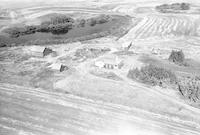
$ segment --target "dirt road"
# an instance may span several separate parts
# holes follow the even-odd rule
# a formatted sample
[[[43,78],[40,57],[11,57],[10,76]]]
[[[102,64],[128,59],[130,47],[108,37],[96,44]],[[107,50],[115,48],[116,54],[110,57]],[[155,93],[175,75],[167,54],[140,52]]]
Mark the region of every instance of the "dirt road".
[[[70,95],[55,92],[51,92],[39,89],[33,89],[6,84],[0,84],[0,135],[17,135],[15,134],[23,135],[66,135],[70,134],[79,135],[122,135],[128,135],[132,134],[137,135],[145,135],[149,134],[152,135],[156,134],[163,135],[173,135],[177,134],[186,135],[196,135],[200,134],[200,130],[199,127],[189,126],[182,123],[184,122],[179,123],[170,121],[165,118],[152,116],[144,111],[117,105],[100,102],[95,102],[91,100],[81,98]]]

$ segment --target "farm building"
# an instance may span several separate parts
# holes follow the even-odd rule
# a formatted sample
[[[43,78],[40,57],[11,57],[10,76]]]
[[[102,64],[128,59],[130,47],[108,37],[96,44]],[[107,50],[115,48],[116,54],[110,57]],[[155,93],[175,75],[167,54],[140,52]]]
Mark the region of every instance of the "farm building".
[[[97,61],[95,61],[94,65],[97,67],[101,68],[110,69],[119,69],[123,66],[121,66],[123,62],[122,61],[117,58],[119,57],[114,57],[116,58],[107,58],[101,59]]]
[[[60,72],[61,72],[65,71],[69,69],[66,65],[61,65],[60,68]]]
[[[152,54],[156,55],[160,54],[160,49],[153,48],[151,51]]]
[[[43,57],[44,57],[52,53],[53,51],[53,50],[49,48],[45,48],[43,52]]]
[[[40,46],[32,46],[28,48],[28,50],[32,55],[40,57],[44,57],[48,55],[53,53],[54,51],[51,49],[46,47]]]
[[[126,51],[128,51],[131,47],[133,44],[133,42],[131,41],[126,42],[122,43],[122,48]]]
[[[105,63],[102,61],[95,61],[95,66],[101,68],[103,68]]]
[[[54,63],[49,66],[49,67],[54,70],[60,71],[61,72],[65,71],[69,69],[69,67],[63,64],[58,63]]]

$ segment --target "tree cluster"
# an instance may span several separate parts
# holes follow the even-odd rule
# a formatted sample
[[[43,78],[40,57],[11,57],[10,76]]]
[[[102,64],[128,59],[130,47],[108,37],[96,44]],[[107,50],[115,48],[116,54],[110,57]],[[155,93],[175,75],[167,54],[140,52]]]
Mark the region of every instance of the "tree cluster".
[[[157,10],[164,13],[169,12],[176,11],[180,10],[178,11],[183,10],[189,10],[190,8],[190,4],[188,3],[173,3],[171,4],[165,4],[157,6],[156,7]]]
[[[148,65],[140,68],[139,70],[138,68],[129,70],[129,71],[127,76],[132,79],[135,80],[136,80],[143,83],[154,85],[158,85],[163,86],[165,84],[175,84],[177,82],[177,78],[175,74],[171,71],[162,67],[152,65],[153,64]]]
[[[85,25],[94,26],[97,24],[102,24],[107,22],[110,20],[110,16],[106,15],[102,15],[95,17],[87,19],[75,20],[72,18],[65,15],[57,15],[52,17],[48,20],[43,22],[39,25],[32,26],[28,26],[14,27],[6,29],[5,32],[11,35],[11,37],[17,38],[17,37],[30,34],[33,34],[37,32],[43,32],[55,34],[65,34],[74,27],[76,26],[85,27]]]
[[[95,26],[97,24],[102,24],[110,21],[111,17],[108,15],[103,15],[102,13],[102,15],[88,19],[87,19],[86,23],[87,21],[90,26]]]

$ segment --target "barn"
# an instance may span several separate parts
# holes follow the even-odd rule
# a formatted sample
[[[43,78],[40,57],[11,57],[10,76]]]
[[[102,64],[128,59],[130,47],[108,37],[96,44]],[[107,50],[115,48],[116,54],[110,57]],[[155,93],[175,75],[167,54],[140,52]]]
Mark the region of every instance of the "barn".
[[[32,47],[28,47],[28,52],[29,50],[30,54],[38,57],[44,57],[48,55],[53,53],[54,51],[52,49],[42,46],[30,46]]]
[[[44,47],[46,48],[43,50],[43,57],[44,57],[54,52],[53,51],[53,50],[49,48]]]
[[[63,64],[59,63],[54,63],[52,64],[48,67],[54,70],[62,72],[68,70],[69,68],[69,67]]]
[[[69,69],[69,67],[65,65],[61,65],[60,68],[60,72],[61,72],[65,71]]]

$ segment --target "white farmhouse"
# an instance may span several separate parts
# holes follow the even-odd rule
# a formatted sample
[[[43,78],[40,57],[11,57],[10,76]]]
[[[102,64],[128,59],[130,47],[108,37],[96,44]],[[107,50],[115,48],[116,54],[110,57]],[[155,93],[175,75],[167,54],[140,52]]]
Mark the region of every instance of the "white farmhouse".
[[[106,58],[103,58],[97,61],[95,61],[94,65],[97,67],[101,68],[110,69],[120,69],[121,67],[122,61],[118,59],[120,58],[117,57],[110,57]]]
[[[102,61],[95,61],[95,66],[101,68],[105,67],[104,66],[104,62]]]

